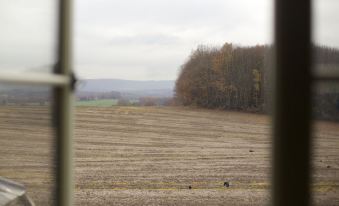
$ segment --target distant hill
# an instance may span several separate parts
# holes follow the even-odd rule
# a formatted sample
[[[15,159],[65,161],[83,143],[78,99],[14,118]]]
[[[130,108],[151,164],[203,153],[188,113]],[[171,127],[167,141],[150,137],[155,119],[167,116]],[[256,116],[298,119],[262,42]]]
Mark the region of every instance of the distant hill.
[[[175,81],[170,80],[148,81],[127,80],[115,79],[86,79],[80,81],[77,88],[79,92],[107,92],[114,91],[131,94],[138,96],[161,96],[168,97],[173,96]]]

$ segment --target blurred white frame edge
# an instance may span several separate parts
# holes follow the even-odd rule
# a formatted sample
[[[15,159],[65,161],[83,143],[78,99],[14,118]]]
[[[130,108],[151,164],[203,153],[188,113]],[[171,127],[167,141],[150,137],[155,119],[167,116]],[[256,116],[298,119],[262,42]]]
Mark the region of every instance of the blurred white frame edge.
[[[1,177],[0,178],[0,206],[20,206],[18,205],[25,206],[35,206],[35,205],[31,199],[27,196],[25,187],[23,185],[8,179]]]

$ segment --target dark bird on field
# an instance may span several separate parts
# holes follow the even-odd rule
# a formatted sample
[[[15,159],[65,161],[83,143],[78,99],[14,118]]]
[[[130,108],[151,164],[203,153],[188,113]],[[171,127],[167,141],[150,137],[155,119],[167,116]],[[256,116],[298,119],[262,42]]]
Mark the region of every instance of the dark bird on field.
[[[229,187],[229,185],[230,187],[229,182],[224,182],[224,187]]]

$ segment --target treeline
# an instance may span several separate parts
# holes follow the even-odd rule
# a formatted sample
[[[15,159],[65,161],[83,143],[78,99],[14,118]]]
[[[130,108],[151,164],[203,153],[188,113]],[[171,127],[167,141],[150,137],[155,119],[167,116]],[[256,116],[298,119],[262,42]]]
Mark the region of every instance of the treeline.
[[[0,106],[11,105],[23,105],[21,106],[28,105],[43,105],[47,104],[51,101],[52,97],[52,94],[50,90],[42,88],[32,88],[28,87],[24,89],[20,89],[14,88],[12,89],[8,88],[4,91],[0,91]]]
[[[176,100],[183,105],[191,105],[208,108],[216,108],[246,111],[266,112],[270,110],[273,83],[272,80],[272,68],[273,50],[271,46],[265,45],[260,45],[248,47],[235,46],[232,44],[226,43],[220,48],[204,46],[200,46],[192,53],[187,61],[182,65],[175,89],[176,95]],[[314,47],[315,64],[321,69],[339,69],[339,50],[326,47]],[[329,114],[323,115],[323,111],[332,111],[331,116],[338,115],[334,118],[339,118],[339,91],[331,89],[331,91],[324,89],[314,96],[320,95],[325,96],[330,100],[331,104],[325,100],[323,104],[315,103],[315,110],[319,117],[326,116],[327,119]],[[334,108],[328,109],[329,105]]]
[[[93,92],[77,91],[75,96],[78,101],[88,101],[92,100],[107,99],[118,99],[122,98],[122,94],[121,93],[116,91],[104,92]]]
[[[118,99],[117,105],[120,106],[174,106],[175,104],[172,97],[160,97],[147,96],[143,97],[139,97],[138,99],[133,100],[125,99],[127,98],[122,98]]]

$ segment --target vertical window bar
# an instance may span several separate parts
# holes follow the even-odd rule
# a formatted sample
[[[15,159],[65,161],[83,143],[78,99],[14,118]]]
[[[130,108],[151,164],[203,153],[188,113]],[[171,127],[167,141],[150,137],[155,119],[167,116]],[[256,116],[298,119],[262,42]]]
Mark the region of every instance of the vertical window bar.
[[[73,166],[72,135],[72,124],[73,110],[72,112],[74,80],[71,65],[72,67],[71,38],[71,15],[72,7],[71,9],[72,0],[59,0],[58,45],[58,52],[57,50],[58,60],[54,72],[63,75],[70,77],[71,82],[63,87],[55,87],[54,92],[55,101],[54,108],[54,117],[56,132],[56,205],[61,206],[68,206],[73,205],[73,179],[72,170]]]
[[[273,129],[274,142],[273,147],[273,205],[278,206],[284,206],[295,205],[302,206],[310,204],[310,155],[311,141],[310,137],[311,121],[311,23],[311,0],[275,0],[275,49],[276,55],[275,70],[275,89]]]

